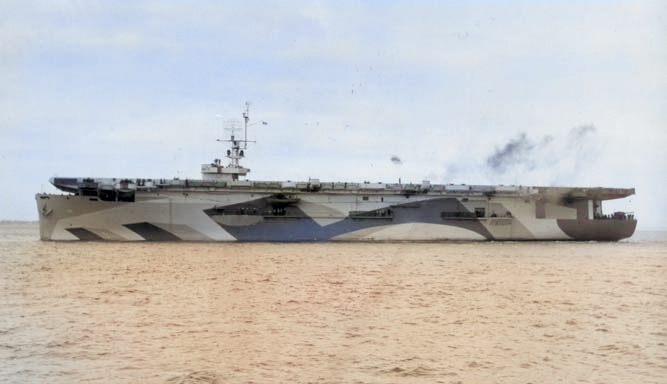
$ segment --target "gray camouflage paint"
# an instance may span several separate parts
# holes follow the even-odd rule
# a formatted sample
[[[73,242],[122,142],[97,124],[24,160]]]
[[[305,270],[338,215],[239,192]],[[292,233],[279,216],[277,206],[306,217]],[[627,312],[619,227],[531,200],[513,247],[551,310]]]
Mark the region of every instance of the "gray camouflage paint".
[[[346,241],[393,241],[486,240],[590,240],[613,241],[632,236],[637,220],[589,220],[581,218],[583,210],[574,206],[564,207],[573,214],[563,218],[546,217],[543,201],[522,202],[515,198],[489,198],[470,202],[467,197],[415,196],[385,196],[389,200],[394,197],[394,202],[381,203],[370,201],[358,201],[360,196],[354,196],[356,202],[347,202],[359,209],[345,212],[331,208],[325,203],[318,204],[307,201],[308,193],[288,195],[276,194],[251,194],[246,192],[225,199],[236,203],[212,202],[203,195],[191,197],[185,194],[168,194],[131,202],[109,202],[83,196],[36,195],[40,217],[40,237],[44,240],[122,241],[144,240],[151,241],[241,241],[292,242],[341,240]],[[341,199],[350,199],[350,195],[332,195],[324,199],[338,205]],[[518,207],[523,210],[517,215],[509,212]],[[475,212],[474,206],[483,206],[484,212]]]

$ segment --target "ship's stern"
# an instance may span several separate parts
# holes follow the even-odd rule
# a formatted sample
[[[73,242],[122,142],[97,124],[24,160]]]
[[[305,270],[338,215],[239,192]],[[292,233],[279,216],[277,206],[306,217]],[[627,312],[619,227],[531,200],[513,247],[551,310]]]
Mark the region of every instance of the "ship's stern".
[[[558,225],[562,231],[575,240],[586,241],[618,241],[632,236],[636,228],[637,222],[633,215],[629,215],[616,213],[614,217],[604,219],[584,220],[573,220],[561,219],[557,220]]]

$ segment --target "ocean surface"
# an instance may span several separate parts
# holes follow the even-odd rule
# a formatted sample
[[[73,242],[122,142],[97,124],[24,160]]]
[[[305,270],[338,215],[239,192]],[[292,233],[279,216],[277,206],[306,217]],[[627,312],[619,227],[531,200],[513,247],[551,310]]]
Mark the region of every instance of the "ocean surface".
[[[568,242],[340,243],[308,244],[145,243],[39,242],[37,223],[0,223],[0,382],[11,383],[429,383],[667,383],[667,242],[664,233],[650,233],[620,243]]]

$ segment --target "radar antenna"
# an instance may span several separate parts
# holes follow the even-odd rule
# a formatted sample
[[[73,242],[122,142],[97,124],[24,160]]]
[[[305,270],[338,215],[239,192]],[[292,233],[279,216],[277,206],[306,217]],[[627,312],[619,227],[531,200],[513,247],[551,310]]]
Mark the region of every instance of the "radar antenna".
[[[205,180],[238,180],[239,176],[245,176],[250,170],[240,165],[239,160],[245,157],[245,150],[247,150],[248,143],[253,141],[249,141],[247,134],[248,127],[257,123],[250,124],[249,109],[251,103],[245,102],[245,110],[242,114],[244,121],[244,136],[243,140],[237,139],[235,133],[240,129],[238,120],[227,120],[225,130],[230,132],[230,139],[216,139],[220,142],[227,142],[232,143],[226,153],[226,157],[230,159],[229,165],[225,167],[221,164],[219,159],[214,160],[212,164],[202,164],[202,174]],[[267,121],[259,121],[257,122],[267,126]],[[222,117],[220,115],[215,116]]]

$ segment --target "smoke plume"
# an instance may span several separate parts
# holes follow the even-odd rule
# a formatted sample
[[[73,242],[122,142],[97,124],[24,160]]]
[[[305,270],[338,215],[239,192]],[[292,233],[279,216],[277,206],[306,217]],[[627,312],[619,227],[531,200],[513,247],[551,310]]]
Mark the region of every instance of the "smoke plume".
[[[525,133],[521,133],[517,138],[511,140],[501,149],[496,149],[495,153],[487,158],[486,162],[489,167],[493,170],[500,173],[506,172],[509,167],[530,161],[531,151],[535,148],[535,144],[528,139]]]
[[[594,163],[597,153],[594,138],[596,127],[592,125],[583,125],[571,129],[564,138],[559,139],[551,135],[545,135],[537,139],[531,139],[525,132],[510,140],[502,146],[497,146],[494,152],[486,158],[486,165],[495,175],[503,175],[511,172],[516,175],[535,171],[541,180],[547,179],[551,182],[557,183],[563,179],[569,179],[579,173],[588,165]]]

